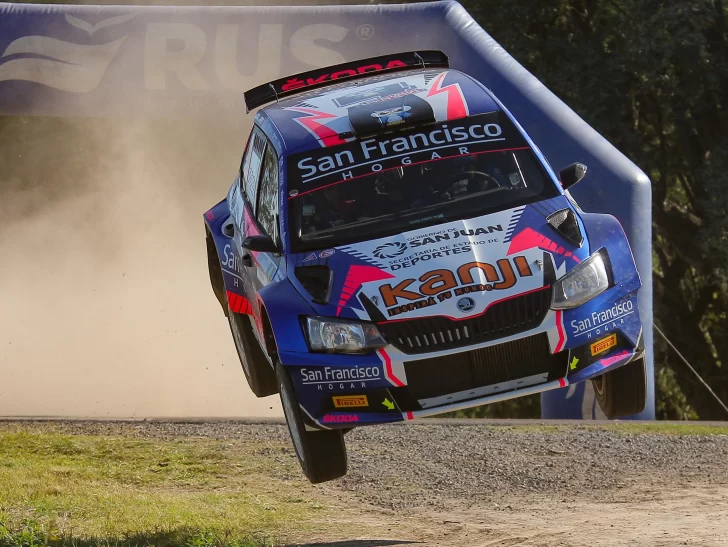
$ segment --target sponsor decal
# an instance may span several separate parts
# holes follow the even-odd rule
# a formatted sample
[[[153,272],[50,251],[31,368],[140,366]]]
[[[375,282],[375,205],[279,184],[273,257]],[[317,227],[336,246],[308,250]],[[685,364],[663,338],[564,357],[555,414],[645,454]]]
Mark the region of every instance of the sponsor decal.
[[[331,367],[327,366],[314,369],[302,368],[300,370],[303,385],[313,384],[321,382],[338,381],[362,380],[369,379],[381,379],[381,368],[377,366],[364,367],[354,366]]]
[[[400,242],[390,242],[382,245],[374,249],[372,254],[376,257],[382,259],[393,258],[402,254],[408,249],[407,244]]]
[[[463,253],[471,252],[473,246],[491,244],[500,242],[498,238],[488,237],[481,239],[473,240],[474,237],[488,236],[496,232],[502,232],[504,227],[500,224],[465,229],[454,227],[439,231],[415,236],[408,239],[406,243],[402,242],[388,242],[374,249],[371,253],[376,257],[382,259],[389,259],[386,267],[392,271],[412,267],[421,262]],[[402,256],[408,249],[415,252]],[[449,242],[445,245],[435,246],[444,242]]]
[[[369,405],[368,400],[366,395],[350,395],[346,396],[332,396],[333,403],[336,408],[357,407],[366,407]]]
[[[424,129],[422,125],[412,125],[408,119],[408,129],[392,133],[378,133],[372,130],[373,136],[354,140],[346,136],[351,127],[346,117],[301,106],[286,109],[307,114],[294,119],[317,138],[323,147],[292,155],[288,158],[289,188],[299,189],[298,197],[328,185],[405,166],[456,157],[492,152],[529,149],[528,144],[506,116],[501,112],[482,114],[454,121],[435,123]],[[372,121],[371,112],[367,112],[366,119]],[[376,122],[368,122],[374,127],[380,127]],[[378,112],[386,110],[383,103]],[[327,148],[333,145],[337,148]]]
[[[350,366],[340,367],[327,367],[305,368],[300,368],[301,384],[308,386],[316,386],[319,391],[327,390],[330,391],[336,390],[359,389],[367,388],[367,380],[382,380],[382,372],[381,367],[376,366],[364,367],[354,367]]]
[[[350,33],[350,29],[336,24],[318,23],[287,30],[280,22],[261,24],[235,24],[223,19],[220,24],[207,28],[188,21],[160,22],[139,21],[140,11],[97,20],[95,13],[93,24],[70,14],[64,16],[67,27],[60,21],[46,26],[59,34],[55,37],[37,35],[21,36],[9,43],[0,56],[0,82],[18,80],[33,82],[70,93],[88,93],[97,89],[102,81],[114,79],[109,68],[123,48],[140,52],[144,76],[139,85],[141,90],[164,90],[181,84],[184,89],[200,92],[214,88],[238,93],[248,90],[252,83],[265,80],[283,71],[282,60],[290,56],[305,64],[315,59],[324,66],[344,62],[339,43]],[[106,42],[99,38],[107,28],[121,34],[117,40]],[[356,73],[378,70],[377,65],[356,67]],[[211,56],[209,69],[204,71],[199,60]],[[399,66],[395,58],[382,68],[395,68]],[[343,74],[327,74],[326,80],[340,78]],[[240,71],[241,63],[250,64],[243,75]],[[191,55],[180,57],[180,52],[195,52]],[[63,41],[70,36],[78,37],[76,41]],[[99,10],[102,16],[106,7]]]
[[[359,106],[379,102],[384,102],[414,94],[420,93],[426,91],[424,88],[420,88],[405,81],[390,83],[383,86],[375,87],[367,86],[362,89],[358,89],[332,98],[332,102],[340,108],[350,107],[355,105]]]
[[[345,423],[358,422],[359,420],[358,415],[352,414],[328,414],[323,416],[322,423]]]
[[[319,258],[327,258],[331,256],[335,253],[335,249],[328,249],[319,252]]]
[[[294,189],[294,190],[289,191],[289,195],[290,197],[294,197],[298,195],[299,193],[299,191]]]
[[[379,293],[390,317],[403,313],[435,305],[456,296],[462,296],[470,293],[509,289],[515,286],[520,278],[533,276],[532,271],[525,256],[499,259],[495,264],[475,261],[464,263],[454,271],[447,269],[438,269],[425,272],[417,278],[409,278],[395,283],[385,283],[379,287]],[[478,283],[482,276],[486,283]]]
[[[400,259],[390,260],[388,268],[393,271],[405,268],[409,268],[414,266],[420,262],[458,254],[471,252],[472,249],[468,242],[461,242],[446,246],[443,246],[438,249],[431,249],[416,252]]]
[[[576,337],[587,335],[587,339],[591,339],[594,336],[598,336],[615,328],[624,323],[624,318],[629,315],[635,312],[634,305],[632,300],[627,300],[615,304],[609,309],[598,311],[593,311],[591,315],[579,320],[571,320],[570,325],[573,330]]]
[[[317,256],[315,252],[313,252],[308,255],[307,255],[303,261],[304,262],[305,262],[317,259]]]
[[[368,72],[374,72],[399,68],[404,68],[408,65],[399,60],[395,59],[390,61],[385,65],[374,63],[353,68],[341,70],[332,74],[326,73],[314,77],[309,77],[305,79],[293,78],[288,79],[281,87],[281,91],[290,91],[304,87],[320,84],[329,81],[354,76]]]
[[[570,370],[575,370],[580,360],[575,355],[570,363]]]
[[[388,264],[382,267],[393,271],[412,267],[421,262],[458,254],[471,252],[473,246],[497,243],[501,240],[496,237],[481,237],[491,235],[495,232],[503,232],[503,224],[498,224],[465,229],[461,228],[462,224],[456,226],[437,231],[408,237],[406,242],[400,241],[390,241],[379,246],[370,251],[373,256],[381,260],[386,260]],[[442,243],[446,245],[438,245]]]
[[[469,297],[465,297],[458,300],[457,305],[458,309],[464,313],[470,311],[475,307],[475,303],[473,299]]]
[[[239,226],[243,224],[244,218],[244,214],[243,212],[244,206],[240,190],[240,179],[238,178],[232,188],[228,200],[228,204],[231,215],[238,224]]]
[[[404,136],[393,136],[388,139],[380,138],[370,138],[357,141],[355,146],[350,146],[338,152],[328,154],[312,153],[300,159],[292,165],[303,183],[321,178],[331,173],[341,173],[343,180],[354,177],[354,173],[350,169],[356,166],[367,166],[369,172],[377,172],[383,169],[381,162],[396,158],[401,158],[400,164],[405,165],[412,164],[412,159],[408,156],[431,152],[425,157],[418,157],[418,161],[439,159],[446,155],[460,155],[470,153],[466,145],[484,142],[503,141],[503,130],[498,123],[483,123],[483,118],[478,116],[471,119],[480,118],[479,122],[461,123],[451,127],[444,123],[435,129],[414,133]],[[434,152],[444,148],[452,148],[455,153],[451,154]],[[316,112],[321,116],[325,114]]]
[[[409,247],[419,247],[439,243],[443,241],[458,240],[458,238],[467,238],[471,237],[491,234],[494,232],[503,232],[503,228],[501,224],[493,226],[480,227],[472,229],[463,229],[451,228],[447,230],[423,235],[419,235],[408,240]],[[490,242],[496,242],[499,240],[493,240]]]
[[[591,355],[595,356],[606,351],[611,348],[617,346],[617,337],[615,333],[609,336],[590,345]]]
[[[230,244],[226,244],[223,249],[223,265],[233,271],[241,275],[243,272],[243,268],[241,260],[237,254],[233,252],[232,248]]]
[[[411,110],[410,106],[403,105],[373,112],[371,113],[371,117],[375,117],[382,126],[391,126],[403,123],[410,115],[409,110]]]
[[[614,355],[600,360],[600,364],[604,367],[606,367],[616,363],[630,356],[632,354],[626,350],[622,350]]]
[[[389,410],[394,410],[395,408],[395,404],[387,398],[385,397],[386,398],[382,401],[382,405]]]

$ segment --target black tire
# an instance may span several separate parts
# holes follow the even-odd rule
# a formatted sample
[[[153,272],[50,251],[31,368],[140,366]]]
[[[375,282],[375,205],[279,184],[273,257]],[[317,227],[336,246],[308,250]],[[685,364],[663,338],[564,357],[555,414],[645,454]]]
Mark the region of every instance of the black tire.
[[[231,332],[243,370],[250,388],[256,396],[260,398],[278,393],[278,385],[275,373],[253,332],[251,322],[247,315],[235,313],[228,306],[228,320]]]
[[[328,430],[306,431],[305,423],[289,371],[279,363],[276,368],[281,400],[289,431],[299,463],[304,473],[310,482],[315,484],[333,480],[344,476],[347,471],[347,454],[342,430]]]
[[[644,358],[642,357],[623,366],[595,378],[592,381],[597,400],[602,410],[609,419],[623,417],[637,414],[643,411],[646,405],[647,383]]]

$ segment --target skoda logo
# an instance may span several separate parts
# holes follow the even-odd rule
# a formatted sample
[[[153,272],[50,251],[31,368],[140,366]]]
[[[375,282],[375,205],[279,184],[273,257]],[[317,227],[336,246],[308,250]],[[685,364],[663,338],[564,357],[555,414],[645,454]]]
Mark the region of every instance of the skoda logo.
[[[474,300],[468,297],[464,297],[457,301],[457,305],[458,309],[462,312],[467,312],[473,309],[475,305]]]

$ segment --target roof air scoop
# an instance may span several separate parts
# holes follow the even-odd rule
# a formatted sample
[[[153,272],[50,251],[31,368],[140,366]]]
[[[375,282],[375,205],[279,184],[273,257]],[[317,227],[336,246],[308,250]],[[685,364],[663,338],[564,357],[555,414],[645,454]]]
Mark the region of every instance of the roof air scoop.
[[[427,101],[415,95],[412,94],[373,103],[355,106],[348,109],[348,117],[354,134],[358,137],[384,132],[419,124],[434,123],[436,119],[432,108]]]
[[[567,239],[573,242],[578,246],[582,245],[584,239],[574,212],[568,208],[556,212],[547,217],[547,221],[549,225]]]

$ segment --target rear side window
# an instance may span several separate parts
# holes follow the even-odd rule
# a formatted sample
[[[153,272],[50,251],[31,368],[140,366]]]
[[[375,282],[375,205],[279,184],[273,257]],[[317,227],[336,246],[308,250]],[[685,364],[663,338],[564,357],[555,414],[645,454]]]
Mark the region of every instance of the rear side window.
[[[257,218],[260,225],[263,229],[265,233],[275,240],[277,239],[278,196],[278,160],[275,152],[272,146],[268,145],[266,149],[263,164],[263,170],[260,183],[260,188],[257,207]]]
[[[255,128],[250,140],[246,154],[241,167],[241,180],[245,194],[255,214],[255,196],[256,196],[262,161],[266,141],[264,136],[258,128]]]

